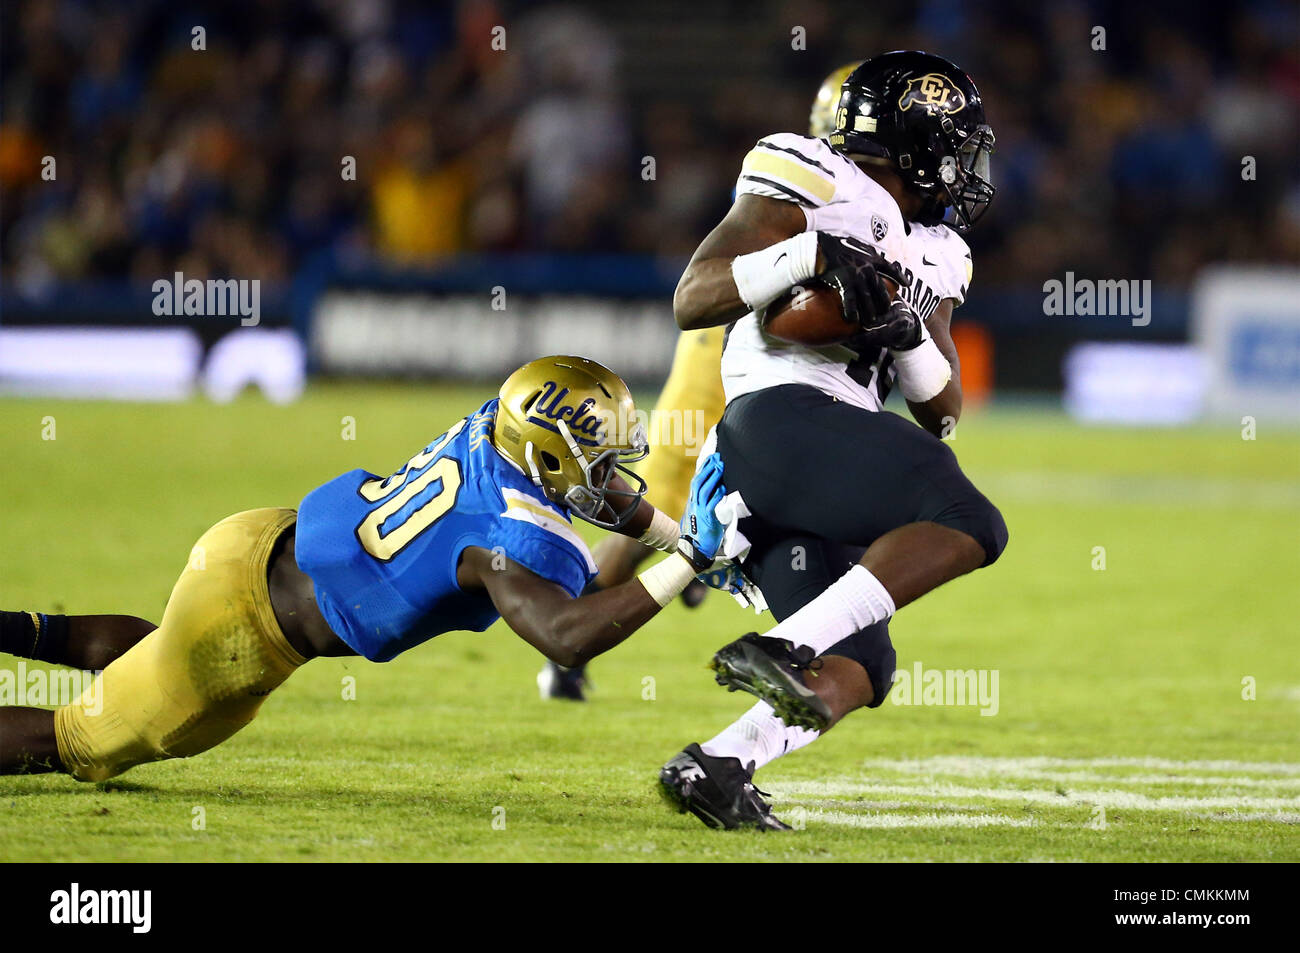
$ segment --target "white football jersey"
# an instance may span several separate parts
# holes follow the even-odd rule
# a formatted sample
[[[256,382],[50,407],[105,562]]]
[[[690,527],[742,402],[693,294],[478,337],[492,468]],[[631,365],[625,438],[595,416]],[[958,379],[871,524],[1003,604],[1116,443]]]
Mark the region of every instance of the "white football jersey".
[[[746,156],[736,186],[736,194],[754,194],[794,202],[805,210],[808,229],[854,238],[877,247],[890,260],[899,262],[912,281],[902,296],[926,320],[944,298],[953,298],[959,306],[964,300],[973,270],[969,248],[956,232],[944,225],[926,226],[905,222],[895,201],[882,186],[824,140],[792,134],[777,134],[763,138]],[[728,328],[721,366],[726,400],[767,387],[793,383],[808,384],[842,400],[872,411],[880,410],[897,374],[886,348],[853,349],[844,345],[812,347],[780,341],[762,332],[758,315],[751,312]]]

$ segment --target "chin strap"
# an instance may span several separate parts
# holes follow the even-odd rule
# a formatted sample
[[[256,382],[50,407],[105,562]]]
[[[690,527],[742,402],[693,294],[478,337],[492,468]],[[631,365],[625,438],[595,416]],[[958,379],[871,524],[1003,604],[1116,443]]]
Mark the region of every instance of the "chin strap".
[[[528,465],[532,480],[535,485],[539,487],[543,487],[542,477],[534,459],[534,445],[532,441],[528,441],[525,446],[524,457]]]
[[[587,483],[588,489],[590,489],[590,466],[568,427],[562,418],[556,422],[557,428],[564,439],[571,454],[583,470]]]

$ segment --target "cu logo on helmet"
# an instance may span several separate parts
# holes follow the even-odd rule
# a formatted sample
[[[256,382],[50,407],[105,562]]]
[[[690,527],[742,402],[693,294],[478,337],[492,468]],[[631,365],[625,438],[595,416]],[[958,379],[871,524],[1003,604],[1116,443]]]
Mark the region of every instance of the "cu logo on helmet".
[[[945,77],[939,74],[932,73],[911,79],[899,100],[899,106],[902,111],[907,111],[915,104],[927,109],[935,109],[945,114],[958,112],[966,106],[964,94]]]

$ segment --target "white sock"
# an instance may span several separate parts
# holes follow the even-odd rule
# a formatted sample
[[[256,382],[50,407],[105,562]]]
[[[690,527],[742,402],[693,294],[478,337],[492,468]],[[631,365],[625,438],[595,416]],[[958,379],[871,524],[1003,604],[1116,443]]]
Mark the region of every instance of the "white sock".
[[[873,623],[890,618],[895,610],[893,599],[876,577],[859,563],[833,583],[819,596],[764,634],[770,637],[784,638],[796,645],[807,645],[820,655],[836,643]]]
[[[767,703],[760,701],[735,722],[700,747],[705,753],[715,757],[736,757],[747,767],[752,761],[755,771],[779,757],[806,745],[819,737],[819,732],[802,728],[786,726]]]

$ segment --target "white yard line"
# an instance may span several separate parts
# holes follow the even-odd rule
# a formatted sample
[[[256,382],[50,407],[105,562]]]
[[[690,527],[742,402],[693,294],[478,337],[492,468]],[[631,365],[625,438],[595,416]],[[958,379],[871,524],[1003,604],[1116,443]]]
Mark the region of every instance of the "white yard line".
[[[1033,818],[1017,818],[994,814],[943,814],[935,813],[920,815],[880,814],[859,814],[835,811],[807,810],[802,817],[809,823],[822,823],[860,828],[936,828],[1029,827],[1037,824]],[[781,816],[788,822],[792,822],[792,814],[788,811]]]
[[[1103,807],[1144,811],[1203,811],[1221,809],[1291,810],[1300,811],[1300,797],[1273,797],[1239,796],[1216,797],[1150,796],[1134,792],[1114,790],[1068,791],[1063,795],[1053,790],[963,786],[946,782],[917,782],[909,784],[884,783],[867,779],[857,781],[839,780],[767,785],[778,798],[790,798],[809,795],[816,797],[887,796],[935,797],[981,801],[1025,802],[1060,807],[1099,805]]]
[[[1300,792],[1300,778],[1255,778],[1236,776],[1206,776],[1135,774],[1112,774],[1084,771],[1063,773],[1027,770],[1013,777],[1027,780],[1046,781],[1059,783],[1068,789],[1079,783],[1150,785],[1184,785],[1192,787],[1239,788],[1262,789],[1279,793],[1290,791]]]
[[[866,770],[888,770],[917,774],[950,774],[972,776],[1002,775],[1019,776],[1024,772],[1057,769],[1065,771],[1104,768],[1134,768],[1203,777],[1205,772],[1235,772],[1239,775],[1279,775],[1300,778],[1300,763],[1239,761],[1235,760],[1175,760],[1153,757],[1104,757],[1088,759],[1039,756],[1025,757],[935,756],[915,759],[873,759],[863,762]],[[1123,780],[1125,775],[1115,775],[1113,780]]]
[[[1126,504],[1188,506],[1226,506],[1234,508],[1300,508],[1300,487],[1292,482],[1251,478],[1184,476],[1164,474],[1142,475],[1122,475],[1051,471],[989,471],[978,474],[975,482],[993,498],[1012,498],[1029,502]]]
[[[864,762],[864,777],[766,784],[773,792],[778,813],[801,812],[805,818],[854,827],[940,827],[1029,826],[1034,820],[977,812],[991,802],[1070,809],[1095,808],[1144,812],[1176,812],[1211,820],[1300,824],[1300,763],[1117,757],[1094,758],[938,756],[918,759],[876,759]],[[1216,789],[1206,796],[1154,795],[1129,788],[1174,785]],[[881,810],[901,803],[902,810]],[[1243,788],[1259,793],[1238,793]]]
[[[1217,812],[1197,815],[1206,819],[1233,822],[1253,822],[1257,821],[1295,825],[1300,824],[1300,813],[1273,812],[1269,813],[1247,812]]]

